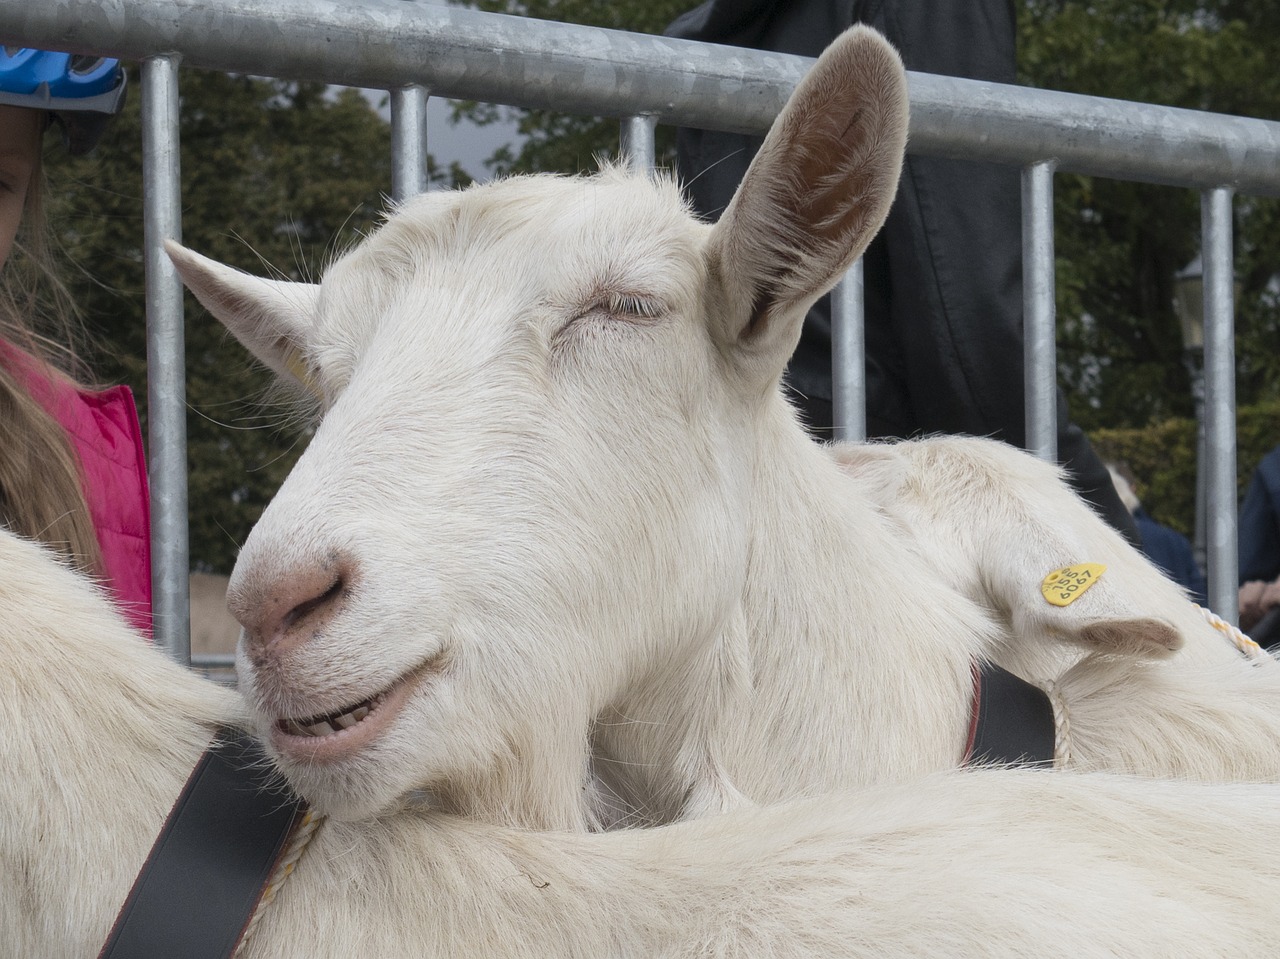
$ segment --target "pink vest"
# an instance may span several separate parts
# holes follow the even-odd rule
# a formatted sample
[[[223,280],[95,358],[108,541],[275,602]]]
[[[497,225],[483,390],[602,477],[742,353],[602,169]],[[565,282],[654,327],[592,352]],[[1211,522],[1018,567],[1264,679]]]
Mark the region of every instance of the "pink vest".
[[[135,403],[129,387],[121,385],[100,391],[81,390],[69,381],[47,375],[37,361],[10,344],[0,341],[0,360],[67,433],[81,466],[84,491],[101,550],[105,583],[130,623],[149,636],[152,626],[149,496],[145,455]]]

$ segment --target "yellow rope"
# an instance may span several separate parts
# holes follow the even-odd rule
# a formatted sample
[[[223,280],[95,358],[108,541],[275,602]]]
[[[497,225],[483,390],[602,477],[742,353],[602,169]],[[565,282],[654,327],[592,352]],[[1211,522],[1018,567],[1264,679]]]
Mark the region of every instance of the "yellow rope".
[[[1053,764],[1055,768],[1063,768],[1070,764],[1072,739],[1069,714],[1065,698],[1056,683],[1051,680],[1046,680],[1040,684],[1050,701],[1053,710],[1055,733],[1054,756]]]
[[[1072,740],[1068,707],[1060,688],[1052,681],[1045,681],[1039,684],[1049,698],[1053,709],[1055,732],[1055,749],[1054,766],[1059,769],[1070,764]],[[1272,656],[1249,636],[1206,608],[1193,604],[1212,627],[1227,638],[1237,650],[1251,660],[1260,661],[1271,661]]]
[[[302,854],[325,818],[308,809],[292,836],[289,845],[276,867],[266,887],[233,955],[233,959],[238,959],[254,931],[261,916],[274,899],[280,888],[292,873]]]
[[[1209,610],[1197,605],[1205,620],[1216,630],[1226,636],[1239,651],[1249,658],[1260,661],[1271,659],[1270,654],[1246,634]]]

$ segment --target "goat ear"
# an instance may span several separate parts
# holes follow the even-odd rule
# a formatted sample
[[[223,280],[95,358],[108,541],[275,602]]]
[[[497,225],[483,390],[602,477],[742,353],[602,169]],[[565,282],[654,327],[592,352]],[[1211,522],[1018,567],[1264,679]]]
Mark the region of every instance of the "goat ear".
[[[876,31],[857,25],[836,38],[801,81],[773,125],[726,211],[711,232],[708,249],[708,272],[722,306],[713,312],[714,334],[735,348],[741,364],[774,381],[794,350],[807,309],[839,280],[882,226],[895,195],[905,147],[908,121],[908,98],[904,68],[896,52]]]
[[[173,241],[166,241],[165,248],[184,284],[217,320],[259,360],[283,378],[295,381],[308,390],[315,389],[299,356],[314,322],[319,287],[313,284],[263,279],[243,272],[196,253]]]

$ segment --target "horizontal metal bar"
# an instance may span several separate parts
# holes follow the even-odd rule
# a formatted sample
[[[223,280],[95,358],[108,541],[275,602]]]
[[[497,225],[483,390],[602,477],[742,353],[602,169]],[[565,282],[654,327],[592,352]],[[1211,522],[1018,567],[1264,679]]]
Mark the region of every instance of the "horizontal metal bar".
[[[416,83],[441,96],[599,116],[651,115],[664,123],[742,132],[763,132],[812,61],[808,58],[395,0],[220,0],[0,0],[0,39],[14,43],[136,59],[180,50],[186,66],[393,90]],[[1240,193],[1280,195],[1280,123],[916,73],[909,76],[912,109],[910,151],[1023,165],[1053,159],[1059,170],[1203,189],[1227,186]]]
[[[209,653],[202,654],[192,654],[191,659],[191,666],[198,669],[211,670],[233,670],[235,666],[235,654]]]
[[[911,100],[910,152],[1026,165],[1039,160],[1056,160],[1055,170],[1194,188],[1229,187],[1246,194],[1280,195],[1280,123],[1276,122],[1106,98],[913,73],[908,75]]]
[[[191,658],[190,668],[203,673],[206,677],[226,686],[235,687],[238,681],[235,671],[235,655],[225,654],[194,654]]]

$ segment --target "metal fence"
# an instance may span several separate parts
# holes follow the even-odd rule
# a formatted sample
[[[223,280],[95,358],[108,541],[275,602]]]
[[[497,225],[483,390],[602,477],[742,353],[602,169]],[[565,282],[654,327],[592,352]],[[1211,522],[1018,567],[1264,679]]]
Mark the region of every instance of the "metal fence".
[[[811,62],[806,58],[391,0],[0,0],[0,36],[5,43],[119,57],[142,62],[151,478],[153,502],[156,636],[181,661],[189,660],[186,448],[181,285],[161,246],[163,238],[181,238],[177,130],[179,65],[389,90],[393,130],[393,198],[400,199],[426,188],[425,105],[431,95],[621,119],[622,147],[634,163],[652,167],[655,123],[763,134]],[[1056,458],[1053,176],[1057,170],[1201,190],[1205,324],[1205,441],[1206,531],[1210,606],[1235,623],[1237,569],[1235,391],[1232,204],[1234,193],[1280,196],[1280,123],[945,77],[911,73],[910,152],[1019,165],[1022,169],[1027,443],[1040,457]],[[836,292],[835,343],[837,436],[860,439],[864,432],[861,277],[857,266]]]

